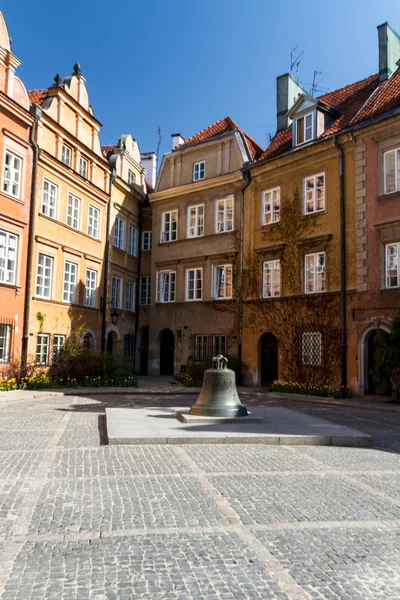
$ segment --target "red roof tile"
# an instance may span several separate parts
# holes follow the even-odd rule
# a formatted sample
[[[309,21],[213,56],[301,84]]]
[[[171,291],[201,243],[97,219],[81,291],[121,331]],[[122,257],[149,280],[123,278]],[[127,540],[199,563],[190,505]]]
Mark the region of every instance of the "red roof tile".
[[[107,145],[101,147],[102,152],[106,159],[108,160],[108,159],[116,148],[116,145]]]
[[[369,97],[368,101],[364,103],[355,117],[353,123],[358,123],[392,110],[400,106],[400,67],[389,79],[381,84],[374,94]]]
[[[242,129],[228,116],[227,116],[199,132],[195,135],[186,140],[176,148],[178,150],[193,144],[195,144],[207,141],[217,136],[236,130],[241,131],[245,137],[251,155],[254,161],[263,153],[263,148]]]
[[[40,105],[42,105],[44,101],[47,96],[47,89],[39,89],[41,90],[36,90],[28,91],[28,96],[31,103],[36,103]]]

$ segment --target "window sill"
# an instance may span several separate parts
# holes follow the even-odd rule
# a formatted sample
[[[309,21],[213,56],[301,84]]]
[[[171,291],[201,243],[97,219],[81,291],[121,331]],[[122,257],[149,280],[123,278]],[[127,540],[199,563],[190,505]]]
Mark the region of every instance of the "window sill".
[[[279,220],[273,222],[267,223],[262,223],[261,226],[262,229],[267,228],[273,227],[279,225],[281,222],[280,218]]]
[[[22,289],[21,286],[18,286],[14,284],[10,284],[5,282],[0,282],[0,287],[4,287],[8,289],[13,289],[17,291]]]
[[[13,194],[8,194],[8,193],[4,191],[0,191],[2,192],[0,193],[8,198],[13,200],[21,204],[25,204],[25,202],[18,197],[11,195]]]
[[[376,197],[378,201],[389,200],[400,200],[400,190],[396,190],[396,191],[388,193],[385,193]]]

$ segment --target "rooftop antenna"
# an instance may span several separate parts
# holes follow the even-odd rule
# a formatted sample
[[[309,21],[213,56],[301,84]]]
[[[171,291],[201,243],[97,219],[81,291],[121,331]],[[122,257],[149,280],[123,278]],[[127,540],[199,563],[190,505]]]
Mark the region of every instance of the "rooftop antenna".
[[[159,157],[159,151],[162,140],[162,134],[160,125],[157,125],[157,132],[158,138],[156,154],[157,159],[157,163],[158,163]]]
[[[291,51],[290,68],[290,72],[292,76],[294,68],[296,68],[296,80],[299,81],[299,66],[301,61],[301,57],[304,53],[304,51],[301,51],[296,57],[296,51],[298,47],[298,45],[296,45]]]
[[[313,82],[311,86],[310,91],[311,96],[314,96],[315,92],[319,93],[328,91],[328,88],[321,87],[320,84],[327,74],[326,72],[320,71],[319,72],[318,68],[314,70],[313,81]]]

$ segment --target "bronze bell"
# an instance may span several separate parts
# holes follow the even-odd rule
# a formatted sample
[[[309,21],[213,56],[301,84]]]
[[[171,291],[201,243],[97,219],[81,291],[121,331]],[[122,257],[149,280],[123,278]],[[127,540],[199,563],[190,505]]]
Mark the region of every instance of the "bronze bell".
[[[248,415],[246,407],[242,405],[236,389],[235,374],[233,370],[227,368],[228,361],[226,357],[219,355],[213,358],[213,368],[206,370],[204,373],[202,388],[197,400],[190,409],[189,414],[199,416],[222,417],[242,417]]]

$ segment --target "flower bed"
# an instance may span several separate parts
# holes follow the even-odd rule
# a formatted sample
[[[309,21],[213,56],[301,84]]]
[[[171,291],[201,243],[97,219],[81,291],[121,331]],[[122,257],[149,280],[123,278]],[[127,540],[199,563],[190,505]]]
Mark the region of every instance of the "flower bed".
[[[270,391],[288,393],[318,396],[322,397],[345,398],[351,398],[352,396],[351,392],[342,386],[337,387],[333,387],[325,385],[314,385],[290,381],[282,381],[278,380],[273,382],[269,389]]]
[[[202,380],[197,378],[191,377],[189,375],[185,373],[180,373],[182,374],[175,374],[174,379],[186,387],[201,387],[202,385]]]
[[[0,391],[23,390],[35,390],[60,388],[99,387],[138,387],[136,379],[132,376],[108,377],[110,376],[87,376],[80,380],[73,378],[50,377],[43,373],[38,373],[33,376],[19,379],[15,378],[4,379],[0,379]]]

